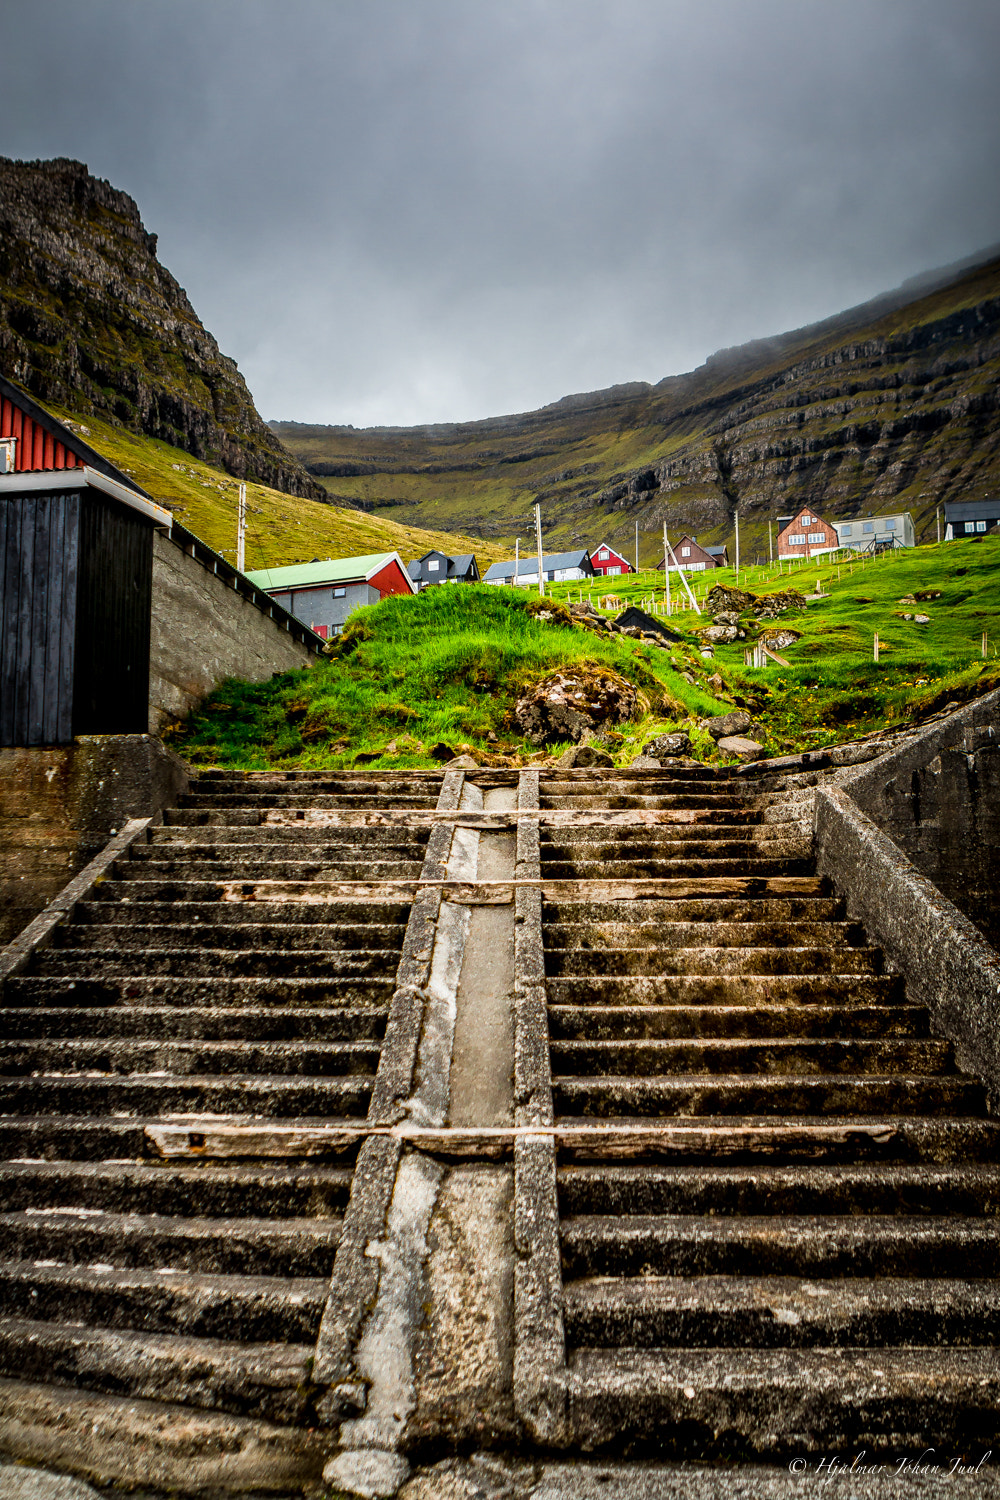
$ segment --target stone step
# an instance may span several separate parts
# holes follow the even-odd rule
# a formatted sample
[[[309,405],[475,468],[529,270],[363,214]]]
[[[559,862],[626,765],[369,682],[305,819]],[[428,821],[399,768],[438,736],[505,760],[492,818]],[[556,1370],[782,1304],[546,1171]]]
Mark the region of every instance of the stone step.
[[[403,879],[416,879],[420,873],[420,863],[404,864],[384,863],[359,859],[356,853],[352,856],[324,858],[321,850],[308,858],[296,859],[288,858],[276,859],[264,853],[254,858],[242,857],[232,850],[221,852],[218,860],[168,856],[156,846],[150,853],[133,860],[120,860],[114,867],[114,878],[130,883],[164,882],[172,878],[186,882],[280,880],[310,881],[320,879],[339,881],[357,880],[362,881]],[[152,899],[149,891],[138,893],[141,899]]]
[[[699,789],[688,792],[665,788],[662,792],[629,790],[605,792],[590,792],[573,788],[563,793],[548,786],[540,786],[539,805],[542,809],[566,808],[576,810],[589,810],[614,811],[630,809],[670,810],[683,808],[706,813],[731,809],[736,810],[746,808],[747,803],[739,793],[710,792]]]
[[[785,1037],[762,1040],[702,1039],[655,1040],[561,1041],[551,1043],[551,1065],[554,1079],[586,1075],[626,1075],[632,1079],[670,1074],[750,1075],[767,1074],[775,1077],[816,1076],[835,1074],[870,1075],[931,1075],[953,1072],[953,1050],[950,1043],[936,1040],[883,1040],[805,1039]]]
[[[751,858],[758,856],[793,859],[812,855],[811,829],[805,836],[799,832],[798,825],[781,824],[766,827],[740,830],[737,836],[725,831],[710,836],[701,830],[686,830],[680,836],[670,829],[656,839],[610,841],[580,840],[540,841],[540,857],[545,870],[551,865],[604,862],[616,864],[683,859]]]
[[[105,887],[100,888],[100,898],[79,903],[74,907],[72,931],[87,926],[162,926],[166,916],[173,914],[179,927],[200,924],[243,926],[258,923],[284,929],[287,922],[296,925],[309,923],[351,933],[385,934],[386,941],[376,946],[392,947],[397,945],[397,934],[405,931],[410,903],[392,903],[345,901],[208,899],[178,900],[176,904],[180,909],[172,913],[169,908],[176,903],[137,898],[134,885],[113,888],[114,894],[104,895]],[[345,937],[344,946],[350,946]]]
[[[237,1331],[241,1340],[252,1342],[314,1343],[330,1287],[328,1279],[221,1276],[157,1269],[66,1266],[38,1266],[31,1262],[0,1262],[0,1306],[3,1316],[182,1335],[202,1339],[228,1339]]]
[[[902,979],[895,975],[830,974],[682,975],[655,977],[596,977],[548,978],[545,985],[549,1005],[686,1005],[699,1004],[712,1006],[787,1004],[830,1006],[852,1004],[871,1006],[904,1002]]]
[[[699,948],[710,946],[714,948],[858,948],[867,946],[863,926],[854,922],[766,921],[639,921],[588,924],[584,921],[549,923],[543,928],[546,950],[589,951],[607,956],[628,949]]]
[[[811,1037],[852,1038],[926,1037],[929,1029],[928,1011],[918,1006],[688,1006],[638,1007],[553,1005],[548,1008],[549,1028],[552,1041],[578,1040],[591,1042],[651,1038],[759,1038],[790,1039]]]
[[[166,809],[163,824],[150,830],[150,839],[157,844],[183,842],[192,837],[223,841],[276,841],[308,838],[318,834],[332,842],[353,843],[358,846],[409,851],[408,857],[417,857],[427,841],[429,825],[366,824],[361,821],[344,825],[341,813],[314,813],[309,806],[298,809],[261,809],[248,807]]]
[[[50,947],[37,955],[32,966],[34,976],[57,978],[79,976],[82,980],[101,975],[106,980],[124,979],[141,972],[147,979],[160,976],[210,978],[216,973],[231,978],[311,978],[322,973],[331,982],[341,979],[394,976],[399,963],[398,949],[353,950],[316,948],[285,951],[280,948],[244,950],[203,946],[188,948],[130,948],[114,955],[98,950]]]
[[[884,1075],[838,1074],[773,1076],[695,1074],[677,1077],[624,1078],[613,1074],[553,1078],[553,1099],[556,1116],[582,1116],[607,1119],[624,1117],[783,1114],[854,1115],[859,1114],[948,1115],[981,1113],[985,1105],[983,1086],[976,1081],[956,1076]]]
[[[247,921],[241,924],[208,921],[187,923],[179,920],[173,923],[74,923],[58,932],[58,947],[64,951],[130,952],[159,949],[205,948],[211,951],[266,950],[363,953],[368,951],[400,953],[406,928],[359,924],[354,926],[292,921],[283,924]],[[293,917],[302,917],[300,910],[289,914]],[[252,904],[249,913],[256,915]]]
[[[965,1166],[978,1163],[993,1165],[1000,1159],[1000,1122],[980,1116],[938,1117],[867,1114],[847,1115],[803,1115],[783,1120],[761,1113],[736,1117],[724,1115],[651,1121],[647,1116],[619,1116],[604,1123],[620,1134],[611,1148],[581,1144],[573,1148],[561,1147],[562,1160],[609,1165],[609,1150],[616,1162],[656,1161],[683,1164],[784,1166],[793,1164],[852,1166],[859,1164]],[[563,1115],[559,1127],[594,1131],[593,1117]]]
[[[877,1163],[829,1166],[766,1164],[722,1166],[607,1163],[603,1165],[562,1165],[558,1171],[559,1210],[568,1217],[582,1214],[637,1215],[671,1214],[694,1215],[871,1215],[875,1214],[993,1216],[1000,1213],[1000,1167],[993,1165],[924,1165]]]
[[[359,1075],[282,1077],[251,1073],[219,1077],[204,1073],[173,1077],[144,1076],[124,1077],[56,1074],[19,1078],[0,1078],[0,1112],[11,1114],[161,1115],[165,1113],[251,1114],[269,1118],[293,1116],[297,1117],[356,1116],[366,1112],[373,1078]]]
[[[386,789],[332,791],[296,790],[273,791],[259,787],[251,790],[228,791],[213,789],[204,791],[196,790],[181,798],[178,804],[180,808],[211,808],[246,807],[263,809],[278,808],[311,810],[326,809],[355,809],[369,811],[388,809],[435,809],[438,793],[412,793]]]
[[[323,1078],[341,1075],[373,1075],[377,1069],[381,1050],[379,1042],[311,1041],[141,1040],[134,1038],[120,1040],[68,1039],[0,1042],[0,1075],[10,1078],[34,1074],[57,1076],[92,1073],[138,1076],[164,1074],[176,1077],[252,1075]]]
[[[377,976],[347,978],[335,976],[321,979],[171,977],[167,975],[152,977],[136,973],[105,979],[26,975],[5,981],[4,998],[10,1006],[111,1006],[124,1002],[135,1005],[175,1005],[186,1008],[200,1003],[208,1007],[300,1006],[383,1008],[389,1004],[394,987],[394,978]]]
[[[545,972],[551,978],[600,977],[615,981],[628,976],[663,978],[679,975],[709,975],[715,977],[742,975],[791,977],[829,973],[870,975],[881,971],[882,953],[877,948],[830,946],[825,947],[717,946],[691,947],[626,947],[613,953],[592,949],[556,948],[545,945]]]
[[[32,1114],[0,1115],[0,1159],[33,1164],[42,1160],[75,1164],[105,1161],[115,1163],[148,1158],[158,1159],[146,1133],[147,1128],[160,1126],[165,1122],[158,1112],[151,1110],[146,1114],[41,1114],[36,1109]],[[204,1129],[203,1114],[199,1109],[169,1116],[169,1124],[189,1124],[194,1131]],[[359,1117],[355,1116],[323,1117],[323,1125],[357,1126]],[[282,1125],[315,1126],[315,1117],[281,1118]],[[235,1113],[227,1118],[234,1123],[244,1123],[247,1115]],[[352,1159],[354,1145],[339,1159]],[[75,1103],[82,1108],[87,1101],[76,1098]]]
[[[153,1161],[29,1161],[0,1163],[1,1198],[6,1210],[70,1207],[97,1209],[119,1214],[180,1215],[184,1217],[290,1219],[314,1217],[324,1221],[341,1216],[347,1205],[353,1173],[352,1165],[255,1165],[199,1162],[191,1165]]]
[[[66,1265],[107,1264],[118,1267],[170,1268],[204,1273],[292,1278],[329,1277],[341,1231],[340,1218],[327,1219],[185,1218],[76,1209],[34,1209],[19,1213],[0,1213],[0,1255],[5,1261],[44,1261]]]
[[[138,1039],[186,1042],[195,1038],[211,1042],[379,1042],[383,1036],[386,1018],[384,1009],[308,1009],[159,1006],[121,1005],[109,1008],[68,1005],[59,1009],[28,1006],[0,1010],[0,1034],[11,1041],[29,1039]]]
[[[567,1283],[564,1290],[566,1338],[571,1345],[600,1347],[755,1348],[878,1348],[915,1345],[980,1347],[1000,1345],[1000,1282],[992,1280],[923,1279],[915,1276],[808,1280],[792,1277],[728,1276],[601,1278]]]
[[[645,878],[674,878],[682,876],[693,876],[707,879],[736,876],[782,876],[811,874],[813,868],[811,850],[803,845],[795,854],[737,853],[731,857],[718,857],[707,851],[701,855],[689,854],[645,860],[601,860],[542,861],[542,876],[548,879],[623,880]]]
[[[586,1449],[653,1436],[661,1448],[683,1454],[724,1451],[730,1464],[739,1455],[770,1454],[785,1460],[788,1453],[814,1455],[808,1477],[812,1484],[818,1456],[846,1450],[845,1466],[857,1453],[917,1456],[936,1445],[948,1453],[981,1453],[996,1444],[1000,1428],[1000,1359],[995,1349],[917,1349],[752,1350],[576,1350],[569,1356],[569,1374],[573,1384],[575,1440]]]
[[[950,1277],[959,1267],[967,1278],[994,1278],[1000,1275],[1000,1237],[993,1217],[927,1216],[916,1215],[780,1216],[730,1216],[580,1216],[561,1220],[560,1237],[565,1277],[747,1275],[807,1277]]]
[[[818,890],[814,894],[771,896],[754,896],[710,894],[696,897],[672,898],[664,897],[644,898],[640,903],[630,900],[573,901],[545,899],[543,903],[543,923],[546,932],[564,927],[572,931],[606,930],[611,935],[617,930],[641,929],[647,922],[655,924],[689,923],[705,924],[703,930],[708,931],[717,923],[820,923],[840,921],[844,918],[844,904],[835,898]]]
[[[181,1402],[195,1407],[257,1416],[286,1424],[309,1420],[315,1395],[309,1382],[313,1343],[250,1343],[118,1330],[67,1323],[48,1323],[13,1317],[0,1322],[0,1373],[9,1377],[85,1386],[89,1389],[150,1399]]]

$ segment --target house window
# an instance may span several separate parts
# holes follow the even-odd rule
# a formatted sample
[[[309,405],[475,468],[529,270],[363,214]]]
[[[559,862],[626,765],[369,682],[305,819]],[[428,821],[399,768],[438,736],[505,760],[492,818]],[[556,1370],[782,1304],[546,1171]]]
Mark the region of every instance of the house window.
[[[333,590],[333,598],[342,598],[346,596],[346,587],[335,587]]]
[[[807,527],[812,524],[814,524],[813,519],[809,514],[803,514],[800,518],[800,524]]]
[[[976,528],[977,532],[985,532],[987,528],[987,521],[978,521],[976,524]]]
[[[599,560],[603,561],[607,561],[609,557],[609,553],[606,549],[602,549],[599,553]]]
[[[870,522],[863,522],[862,527],[863,533],[868,534],[872,533],[874,530],[874,524]]]
[[[964,528],[966,534],[974,533],[975,529],[975,522],[966,522]]]
[[[842,536],[850,536],[852,529],[850,523],[844,523],[840,529]]]
[[[806,536],[804,533],[792,534],[788,539],[789,545],[803,545],[806,541]]]
[[[438,559],[433,559],[428,561],[427,568],[428,566],[428,571],[438,571],[440,568],[440,563]]]
[[[611,566],[606,571],[609,576],[621,575],[621,566]]]
[[[887,519],[885,522],[885,527],[887,531],[895,531],[897,524],[895,519]]]
[[[680,555],[683,557],[690,557],[691,553],[690,547],[682,547],[680,550]]]
[[[825,542],[826,538],[825,532],[817,532],[813,533],[809,533],[808,538],[809,543],[821,543]]]

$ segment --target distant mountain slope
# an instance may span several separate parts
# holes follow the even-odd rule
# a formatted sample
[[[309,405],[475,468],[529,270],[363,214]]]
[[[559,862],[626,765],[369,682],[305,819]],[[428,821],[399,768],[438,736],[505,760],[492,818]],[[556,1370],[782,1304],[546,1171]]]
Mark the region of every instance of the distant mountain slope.
[[[324,499],[324,492],[259,417],[241,374],[199,320],[182,288],[156,258],[156,236],[146,232],[133,199],[90,174],[84,164],[66,159],[20,163],[0,157],[0,371],[39,399],[85,416],[97,416],[170,443],[241,478],[251,478],[292,494]]]
[[[809,500],[833,519],[895,508],[910,509],[924,538],[932,534],[935,504],[950,498],[990,496],[1000,481],[998,378],[1000,374],[1000,255],[985,255],[914,279],[892,292],[809,327],[718,353],[690,374],[568,397],[538,411],[471,423],[359,430],[275,421],[271,426],[332,493],[361,502],[376,513],[440,528],[460,527],[504,539],[531,533],[530,505],[542,499],[545,534],[554,546],[610,540],[628,549],[638,520],[643,561],[652,561],[664,520],[709,542],[731,538],[733,510],[738,503],[745,558],[767,553],[767,522]]]
[[[408,562],[435,547],[450,552],[475,552],[483,569],[504,555],[503,549],[466,536],[423,530],[382,517],[324,504],[249,482],[247,502],[246,566],[249,570],[309,561],[315,558],[340,557],[395,550]],[[82,419],[76,414],[49,404],[52,414],[69,424],[91,446],[176,515],[179,522],[235,563],[238,479],[160,441],[125,431],[97,418]]]

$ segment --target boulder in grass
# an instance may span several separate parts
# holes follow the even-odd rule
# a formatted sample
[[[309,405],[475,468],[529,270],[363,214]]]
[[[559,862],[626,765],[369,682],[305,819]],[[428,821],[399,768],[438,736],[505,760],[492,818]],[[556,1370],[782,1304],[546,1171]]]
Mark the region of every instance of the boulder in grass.
[[[664,758],[690,754],[692,747],[689,735],[683,732],[660,734],[647,742],[642,753],[644,757]]]
[[[742,710],[738,710],[708,719],[705,726],[709,733],[715,740],[720,741],[725,737],[744,734],[753,728],[753,721],[750,714]]]
[[[644,754],[640,754],[633,759],[630,763],[630,769],[651,770],[661,768],[662,762],[654,756]]]
[[[639,697],[634,685],[612,668],[583,661],[550,674],[529,688],[517,702],[514,713],[515,723],[531,744],[540,747],[568,740],[579,744],[586,735],[635,718],[639,707]]]
[[[722,737],[718,742],[718,747],[724,754],[736,756],[744,760],[753,760],[759,757],[763,749],[763,745],[749,738],[738,735]]]
[[[573,746],[563,753],[555,763],[559,769],[612,768],[614,763],[611,755],[597,744],[587,743]]]

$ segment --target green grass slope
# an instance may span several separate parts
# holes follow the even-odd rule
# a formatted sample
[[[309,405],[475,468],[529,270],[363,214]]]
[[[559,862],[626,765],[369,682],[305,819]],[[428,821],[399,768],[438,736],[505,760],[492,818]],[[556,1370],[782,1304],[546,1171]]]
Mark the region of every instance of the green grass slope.
[[[767,755],[820,747],[890,727],[899,727],[1000,685],[999,538],[988,537],[838,564],[746,569],[738,583],[758,596],[791,588],[820,597],[759,628],[746,616],[747,642],[717,647],[711,660],[700,655],[709,616],[676,608],[670,622],[683,638],[667,652],[643,643],[540,620],[528,610],[536,592],[471,586],[436,589],[355,611],[346,634],[347,648],[330,661],[262,684],[224,683],[180,729],[174,745],[194,763],[254,767],[431,766],[435,745],[471,749],[486,761],[514,765],[538,757],[513,728],[510,712],[524,687],[562,665],[583,661],[610,666],[637,685],[643,706],[640,720],[621,726],[614,758],[626,765],[652,735],[679,727],[689,731],[698,757],[717,764],[727,761],[698,721],[735,705],[752,711]],[[612,615],[631,602],[662,611],[662,575],[650,574],[591,589],[566,584],[549,586],[547,596],[561,603],[583,597]],[[788,626],[800,637],[780,652],[788,666],[747,667],[743,656],[755,636]],[[715,582],[736,583],[730,570],[698,581],[699,596]],[[926,602],[902,602],[921,591],[940,594]],[[880,634],[880,661],[873,661],[874,633]],[[926,625],[902,616],[927,613]]]
[[[246,569],[281,566],[330,556],[341,557],[396,550],[406,563],[435,547],[450,552],[474,552],[483,569],[503,555],[502,548],[467,535],[431,531],[326,503],[300,498],[252,482],[247,485]],[[47,404],[47,409],[175,514],[179,522],[235,562],[238,480],[166,443],[132,433],[91,416],[84,421],[64,409]]]
[[[354,612],[338,656],[260,685],[227,681],[183,726],[174,746],[192,762],[256,768],[278,765],[297,767],[340,767],[358,763],[401,767],[434,765],[433,746],[467,747],[502,764],[519,764],[535,754],[512,726],[510,714],[523,687],[561,667],[584,662],[611,667],[637,685],[647,706],[647,718],[666,723],[717,711],[716,699],[706,681],[688,681],[683,675],[698,655],[687,645],[670,655],[647,645],[533,617],[527,592],[477,585],[430,589],[417,596],[396,596]]]

